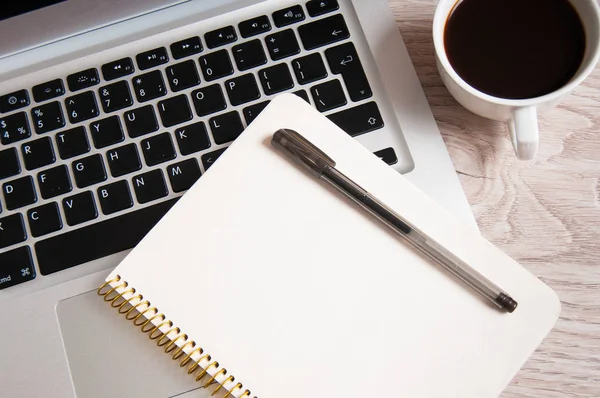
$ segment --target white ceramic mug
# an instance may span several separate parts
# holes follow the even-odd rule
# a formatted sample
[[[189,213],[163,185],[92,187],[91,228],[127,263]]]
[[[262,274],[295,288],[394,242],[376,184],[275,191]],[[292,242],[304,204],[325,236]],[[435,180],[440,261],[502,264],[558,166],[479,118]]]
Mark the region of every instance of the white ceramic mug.
[[[451,66],[445,50],[444,39],[445,26],[449,16],[456,5],[460,0],[439,0],[433,23],[433,35],[438,69],[444,83],[448,90],[459,103],[472,112],[486,118],[507,122],[515,153],[520,160],[528,160],[533,159],[537,151],[539,143],[539,133],[537,119],[537,115],[555,106],[590,74],[600,58],[600,8],[595,0],[569,0],[577,12],[583,24],[586,36],[586,46],[583,60],[577,72],[571,80],[561,88],[551,93],[535,98],[514,100],[495,97],[477,90],[464,81]]]

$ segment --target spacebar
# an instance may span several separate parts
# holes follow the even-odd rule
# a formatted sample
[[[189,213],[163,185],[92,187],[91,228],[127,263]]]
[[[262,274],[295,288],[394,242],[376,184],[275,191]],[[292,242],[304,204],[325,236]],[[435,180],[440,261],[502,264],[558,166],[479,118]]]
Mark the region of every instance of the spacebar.
[[[168,201],[101,222],[41,241],[37,242],[35,246],[40,271],[44,276],[81,264],[132,248],[137,245],[154,226],[170,209],[178,199],[173,199]]]

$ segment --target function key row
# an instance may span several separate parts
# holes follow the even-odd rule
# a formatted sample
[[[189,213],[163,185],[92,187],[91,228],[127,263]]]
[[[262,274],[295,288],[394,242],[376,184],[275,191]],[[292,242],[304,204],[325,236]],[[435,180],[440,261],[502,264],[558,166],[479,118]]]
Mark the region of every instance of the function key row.
[[[319,24],[306,25],[302,28],[301,36],[307,50],[321,46],[348,37],[347,28],[345,24],[338,26],[333,25],[329,22],[318,21]],[[85,89],[100,83],[99,75],[97,69],[91,68],[67,76],[67,83],[69,90],[73,92]],[[107,81],[118,79],[134,73],[135,69],[132,58],[125,58],[105,64],[101,67],[103,77]],[[62,79],[56,79],[31,88],[35,102],[43,102],[66,94]],[[174,59],[179,59],[203,52],[203,47],[200,37],[195,36],[170,44],[171,53]],[[137,54],[136,59],[139,70],[146,70],[168,62],[169,58],[166,48],[161,47]],[[247,38],[267,32],[271,30],[271,24],[266,14],[258,17],[243,21],[238,26],[241,36]],[[0,113],[7,113],[28,106],[30,102],[28,90],[20,90],[0,97]],[[228,26],[204,34],[207,47],[211,49],[237,41],[237,34],[233,26]],[[305,20],[304,11],[300,5],[295,5],[275,12],[271,15],[277,27],[283,27]],[[337,0],[311,0],[306,3],[306,7],[310,16],[315,17],[340,9]],[[269,50],[274,60],[281,59],[288,55],[297,53],[293,44],[279,48],[272,40]],[[281,36],[280,41],[291,41],[290,31]],[[240,70],[249,69],[250,62],[242,60],[238,64],[246,63]],[[262,59],[254,60],[254,65],[261,65]],[[251,53],[249,48],[245,53]]]

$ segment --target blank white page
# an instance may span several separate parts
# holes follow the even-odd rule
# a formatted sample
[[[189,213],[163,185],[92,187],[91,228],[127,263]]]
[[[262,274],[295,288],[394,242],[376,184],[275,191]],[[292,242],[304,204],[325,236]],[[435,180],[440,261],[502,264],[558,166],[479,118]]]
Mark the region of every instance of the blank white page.
[[[499,394],[554,325],[561,308],[554,292],[522,267],[452,215],[295,95],[284,95],[276,98],[106,280],[118,274],[233,375],[258,398],[358,397],[495,397]],[[520,305],[512,315],[499,311],[430,261],[418,255],[400,238],[332,188],[297,167],[269,144],[272,134],[279,128],[293,128],[337,161],[337,168],[509,293]]]

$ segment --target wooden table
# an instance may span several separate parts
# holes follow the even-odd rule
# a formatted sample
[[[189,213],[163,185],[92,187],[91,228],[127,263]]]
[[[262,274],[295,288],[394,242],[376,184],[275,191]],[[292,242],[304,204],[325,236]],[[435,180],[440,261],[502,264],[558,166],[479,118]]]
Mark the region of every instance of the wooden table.
[[[446,90],[436,70],[431,29],[436,0],[388,0],[459,176],[483,235],[528,269],[557,292],[562,302],[562,314],[553,331],[514,379],[501,397],[530,397],[543,398],[566,397],[600,397],[600,66],[561,105],[540,118],[541,142],[536,160],[532,162],[516,161],[505,125],[479,117],[462,108]]]

